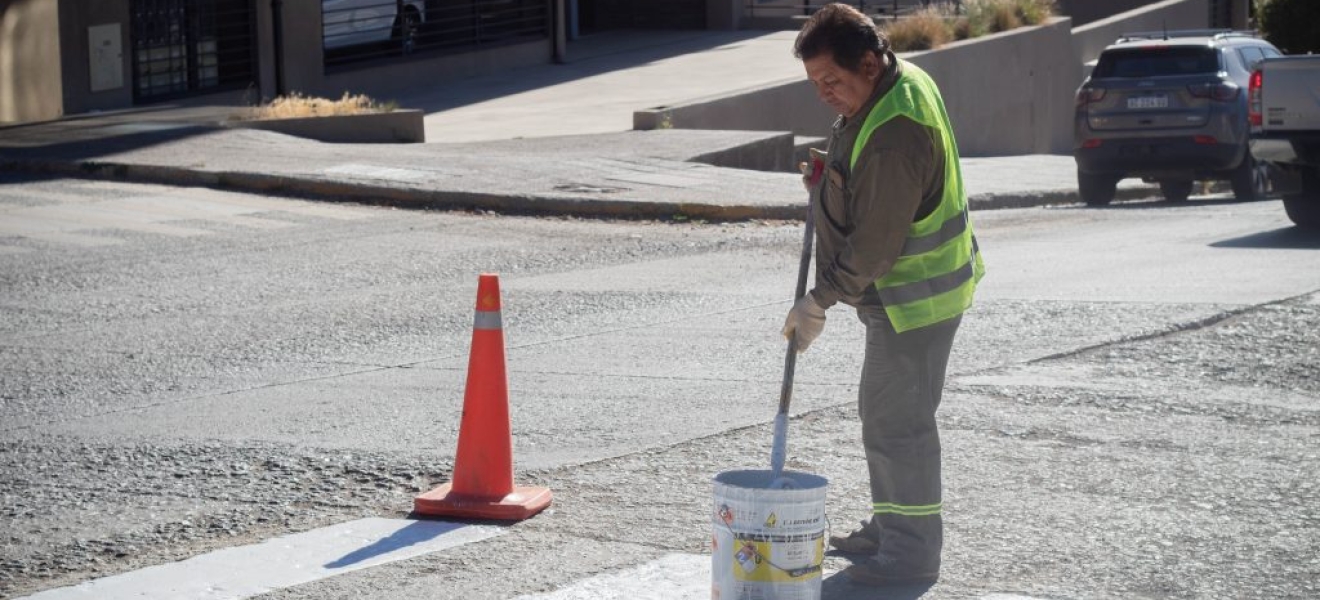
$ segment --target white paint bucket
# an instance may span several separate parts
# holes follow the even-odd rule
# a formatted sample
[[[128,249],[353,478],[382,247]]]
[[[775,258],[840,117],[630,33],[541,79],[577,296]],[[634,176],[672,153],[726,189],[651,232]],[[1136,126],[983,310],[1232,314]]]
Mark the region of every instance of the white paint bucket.
[[[742,470],[721,473],[714,478],[712,573],[712,600],[817,600],[820,596],[826,525],[825,506],[827,480],[821,476],[785,470],[781,476],[792,482],[790,486],[772,488],[773,476],[771,470]]]

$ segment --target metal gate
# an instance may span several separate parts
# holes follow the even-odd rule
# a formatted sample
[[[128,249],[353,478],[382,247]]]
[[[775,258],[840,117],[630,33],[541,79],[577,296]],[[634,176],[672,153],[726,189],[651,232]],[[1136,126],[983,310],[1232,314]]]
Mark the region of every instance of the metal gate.
[[[551,0],[321,0],[323,57],[327,69],[357,63],[370,65],[380,61],[405,60],[418,55],[427,57],[464,52],[487,47],[549,38]]]
[[[248,87],[256,83],[254,13],[252,0],[131,0],[131,30],[134,98],[136,102],[150,102]]]
[[[836,1],[850,5],[869,15],[896,18],[904,16],[935,4],[951,5],[955,10],[961,11],[963,0],[743,0],[744,15],[751,18],[760,17],[786,17],[799,15],[806,16],[812,14],[831,1]]]

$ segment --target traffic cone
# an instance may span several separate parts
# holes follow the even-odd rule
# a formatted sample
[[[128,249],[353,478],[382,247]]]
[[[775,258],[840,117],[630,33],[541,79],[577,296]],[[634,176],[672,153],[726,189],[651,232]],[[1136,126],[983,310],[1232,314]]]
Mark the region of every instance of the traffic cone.
[[[511,435],[498,274],[481,274],[479,278],[475,319],[458,444],[452,481],[416,497],[413,512],[418,515],[464,517],[501,520],[524,520],[549,506],[552,497],[551,490],[543,487],[518,487],[514,486]]]

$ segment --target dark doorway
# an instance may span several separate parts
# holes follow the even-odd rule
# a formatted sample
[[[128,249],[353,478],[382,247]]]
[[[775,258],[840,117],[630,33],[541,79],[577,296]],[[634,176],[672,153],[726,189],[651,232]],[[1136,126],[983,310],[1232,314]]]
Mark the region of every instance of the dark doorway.
[[[662,2],[647,0],[576,0],[577,34],[583,35],[610,30],[641,29],[668,30],[701,30],[706,28],[706,0],[666,0]]]

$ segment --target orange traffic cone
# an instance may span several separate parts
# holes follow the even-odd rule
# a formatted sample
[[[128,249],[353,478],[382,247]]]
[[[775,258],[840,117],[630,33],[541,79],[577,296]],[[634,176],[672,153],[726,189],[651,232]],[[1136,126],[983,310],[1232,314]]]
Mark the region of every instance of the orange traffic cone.
[[[452,481],[414,498],[414,513],[420,515],[465,517],[504,520],[522,520],[534,515],[548,506],[552,497],[551,490],[543,487],[514,487],[512,448],[498,275],[480,274],[475,319],[458,444]]]

